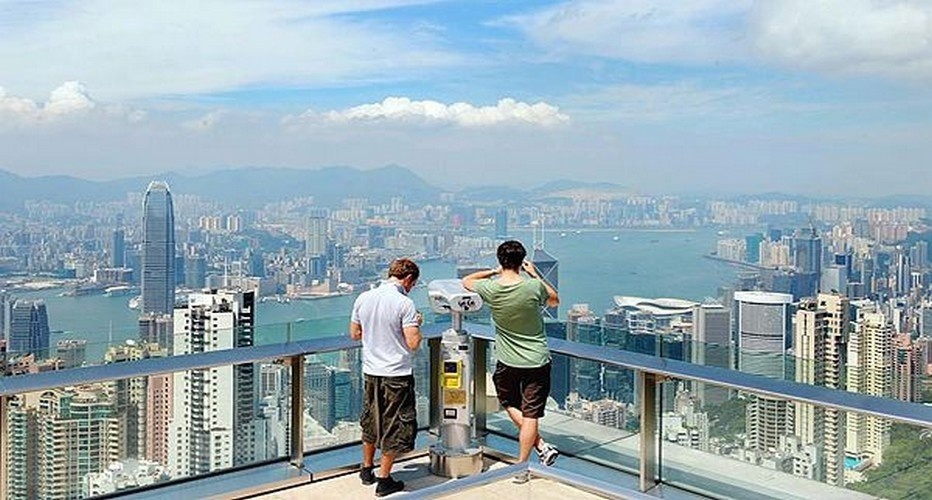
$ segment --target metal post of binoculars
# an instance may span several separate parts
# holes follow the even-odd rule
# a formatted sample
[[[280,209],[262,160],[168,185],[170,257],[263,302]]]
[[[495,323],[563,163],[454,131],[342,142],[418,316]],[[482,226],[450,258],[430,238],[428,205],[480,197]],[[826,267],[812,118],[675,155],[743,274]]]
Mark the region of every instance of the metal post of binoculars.
[[[479,312],[483,305],[481,298],[475,293],[465,290],[459,280],[434,280],[428,284],[428,293],[431,309],[438,314],[451,314],[452,324],[441,336],[441,367],[430,367],[439,371],[440,399],[431,403],[439,406],[440,428],[440,442],[430,447],[431,472],[436,475],[455,478],[481,473],[483,462],[482,448],[475,443],[475,400],[472,341],[462,326],[465,313]]]

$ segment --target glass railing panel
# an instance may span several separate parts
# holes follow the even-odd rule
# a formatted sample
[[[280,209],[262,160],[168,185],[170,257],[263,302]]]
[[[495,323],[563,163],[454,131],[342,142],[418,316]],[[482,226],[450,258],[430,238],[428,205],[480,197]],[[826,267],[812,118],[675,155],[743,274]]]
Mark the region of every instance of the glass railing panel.
[[[551,391],[544,417],[539,420],[541,437],[557,447],[562,455],[632,473],[638,469],[638,446],[639,416],[634,371],[585,360],[581,360],[562,355],[553,355],[551,363]],[[516,439],[519,431],[495,396],[494,384],[488,376],[487,425],[491,431]],[[495,368],[495,361],[490,348],[489,361],[490,374]],[[536,453],[532,453],[532,460],[538,460]]]
[[[658,421],[658,430],[661,434],[660,475],[663,482],[705,495],[720,498],[923,498],[917,492],[930,492],[928,480],[932,471],[932,430],[894,424],[881,418],[836,410],[815,405],[727,390],[707,384],[701,385],[679,380],[661,383],[657,393],[662,409]]]
[[[306,356],[304,369],[305,423],[304,435],[306,452],[311,453],[317,450],[362,442],[359,420],[363,407],[364,376],[361,349],[349,349],[337,352]],[[429,349],[425,340],[413,358],[418,423],[420,428],[427,427],[429,419],[429,372],[430,368]]]
[[[128,492],[134,489],[289,457],[290,396],[291,390],[290,372],[285,365],[272,362],[219,367],[56,388],[38,393],[10,396],[6,410],[7,432],[3,442],[11,456],[7,464],[8,498],[85,498],[99,495]]]

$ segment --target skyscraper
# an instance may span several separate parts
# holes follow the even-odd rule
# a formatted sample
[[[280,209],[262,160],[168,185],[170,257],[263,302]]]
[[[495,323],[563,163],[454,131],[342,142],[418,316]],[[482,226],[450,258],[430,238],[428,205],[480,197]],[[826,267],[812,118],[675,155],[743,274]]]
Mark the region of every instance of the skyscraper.
[[[175,249],[174,218],[172,198],[167,183],[153,180],[149,185],[144,198],[142,262],[141,284],[142,288],[142,313],[150,313],[171,314],[174,306],[175,276]]]
[[[798,230],[794,239],[795,249],[795,265],[800,274],[802,285],[799,292],[801,297],[813,297],[819,290],[822,268],[822,241],[814,227]]]
[[[858,308],[855,323],[849,338],[847,353],[847,391],[885,397],[890,397],[893,391],[892,368],[894,358],[893,329],[886,316],[871,305]],[[889,421],[876,417],[848,412],[847,417],[847,426],[846,453],[859,458],[868,457],[875,464],[881,464],[884,449],[888,443]]]
[[[734,294],[736,313],[736,333],[738,353],[738,369],[745,372],[777,378],[785,378],[785,368],[784,357],[786,350],[791,344],[792,337],[790,312],[793,300],[792,294],[752,291],[739,291]]]
[[[109,383],[109,390],[114,403],[115,415],[119,421],[120,439],[120,457],[139,459],[151,457],[146,445],[152,444],[147,438],[148,428],[157,422],[153,419],[149,419],[149,402],[148,391],[151,380],[165,380],[168,375],[156,375],[148,377],[138,377],[119,379]],[[128,340],[123,344],[110,347],[105,354],[105,363],[117,363],[166,356],[168,351],[156,343],[139,342]],[[164,461],[159,463],[164,465]]]
[[[50,333],[46,306],[43,300],[28,300],[20,299],[15,301],[11,310],[11,317],[7,348],[10,355],[16,356],[31,353],[35,355],[36,359],[47,359],[49,354]]]
[[[502,240],[508,238],[508,212],[507,208],[499,208],[495,214],[495,239]]]
[[[196,475],[252,462],[255,456],[256,372],[254,364],[242,364],[172,374],[173,414],[169,424],[169,446],[168,469],[174,477]],[[254,306],[254,292],[213,291],[189,295],[187,306],[174,310],[174,336],[173,355],[179,355],[253,346]]]
[[[793,298],[788,294],[752,291],[735,292],[736,321],[739,370],[754,374],[783,379],[786,375],[785,354],[792,338],[790,310]],[[751,396],[747,409],[747,424],[748,446],[763,451],[776,449],[782,436],[792,433],[791,405],[785,400]]]
[[[37,498],[69,499],[82,497],[82,480],[86,474],[102,472],[110,463],[119,460],[119,425],[113,401],[103,386],[97,384],[75,388],[53,389],[40,395],[36,417],[36,474],[29,482],[36,482]]]
[[[850,327],[848,299],[840,294],[819,294],[817,298],[801,303],[797,312],[794,333],[794,350],[796,358],[795,375],[796,381],[813,385],[819,385],[835,389],[842,389],[846,386],[843,379],[846,345]],[[829,484],[844,486],[844,418],[838,410],[801,403],[794,403],[795,434],[801,438],[803,445],[821,445],[823,449],[822,458],[824,463],[817,477],[822,478]]]
[[[537,269],[539,275],[549,283],[555,290],[559,291],[559,264],[558,259],[547,252],[544,248],[544,236],[542,223],[536,226],[534,230],[534,239],[533,248],[531,254],[531,260]],[[544,307],[543,311],[546,319],[557,319],[559,311],[557,307]]]
[[[10,310],[13,300],[11,295],[6,290],[0,289],[0,340],[6,339],[8,335],[8,325],[10,318]]]
[[[693,307],[693,323],[692,344],[689,350],[692,362],[701,365],[729,368],[733,367],[731,340],[731,315],[729,310],[720,304],[704,304]],[[697,383],[693,390],[702,406],[724,403],[728,398],[728,390],[723,388],[711,386],[701,383]]]
[[[567,314],[566,331],[566,340],[599,346],[603,345],[602,328],[599,323],[599,318],[589,309],[588,304],[574,304]],[[603,393],[601,371],[602,365],[594,361],[572,359],[568,360],[570,364],[570,392],[576,392],[583,400],[594,401],[600,399]]]
[[[111,267],[118,268],[124,267],[125,263],[125,234],[123,228],[118,228],[113,231],[110,249],[111,255],[110,261]]]
[[[896,335],[895,340],[895,351],[894,355],[895,361],[893,385],[893,397],[902,401],[921,402],[923,366],[920,344],[913,341],[908,333]]]
[[[327,263],[326,264],[327,255],[328,217],[325,209],[313,209],[308,216],[306,223],[306,230],[305,253],[310,278],[315,279],[319,279],[326,276]]]

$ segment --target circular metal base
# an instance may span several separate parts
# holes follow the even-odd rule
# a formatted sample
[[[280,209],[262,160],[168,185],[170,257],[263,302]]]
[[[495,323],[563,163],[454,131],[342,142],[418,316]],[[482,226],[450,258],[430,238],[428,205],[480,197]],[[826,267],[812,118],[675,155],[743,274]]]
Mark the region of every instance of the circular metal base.
[[[460,453],[456,453],[448,452],[438,445],[432,445],[429,450],[430,460],[430,469],[432,474],[450,478],[455,478],[464,477],[477,474],[481,472],[483,467],[483,454],[482,450],[478,448],[468,449]]]

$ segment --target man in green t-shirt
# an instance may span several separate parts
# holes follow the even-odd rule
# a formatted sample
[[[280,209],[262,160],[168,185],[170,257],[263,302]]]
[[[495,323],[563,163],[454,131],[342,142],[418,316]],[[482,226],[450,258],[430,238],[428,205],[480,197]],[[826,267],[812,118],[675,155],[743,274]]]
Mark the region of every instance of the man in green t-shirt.
[[[538,274],[534,265],[525,259],[527,253],[520,241],[503,242],[496,251],[500,267],[495,270],[478,271],[462,279],[464,287],[479,294],[485,303],[490,307],[496,331],[495,352],[497,363],[493,379],[500,402],[519,429],[519,461],[527,461],[533,447],[538,451],[541,463],[552,466],[559,452],[538,435],[538,419],[544,416],[544,410],[551,386],[551,359],[547,344],[541,310],[543,306],[554,307],[559,304],[558,293]],[[523,277],[520,272],[522,268],[528,277]],[[498,274],[496,281],[489,279]]]

